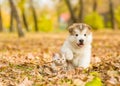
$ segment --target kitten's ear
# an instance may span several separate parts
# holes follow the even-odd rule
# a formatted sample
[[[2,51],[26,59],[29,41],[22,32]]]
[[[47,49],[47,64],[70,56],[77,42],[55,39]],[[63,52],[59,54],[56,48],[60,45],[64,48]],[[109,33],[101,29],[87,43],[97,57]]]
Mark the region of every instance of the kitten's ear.
[[[58,58],[59,56],[59,54],[57,53],[53,53],[53,57],[57,56]]]
[[[62,58],[65,58],[65,54],[63,52],[61,55]]]
[[[54,53],[53,56],[53,58],[58,58],[59,56],[59,54],[58,53]]]

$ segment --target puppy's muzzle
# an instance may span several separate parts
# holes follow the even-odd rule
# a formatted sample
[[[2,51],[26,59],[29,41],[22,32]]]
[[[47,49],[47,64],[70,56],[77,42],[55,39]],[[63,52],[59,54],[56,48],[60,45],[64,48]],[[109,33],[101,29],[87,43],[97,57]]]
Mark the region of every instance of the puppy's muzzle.
[[[79,42],[82,46],[84,41],[83,39],[80,39]]]

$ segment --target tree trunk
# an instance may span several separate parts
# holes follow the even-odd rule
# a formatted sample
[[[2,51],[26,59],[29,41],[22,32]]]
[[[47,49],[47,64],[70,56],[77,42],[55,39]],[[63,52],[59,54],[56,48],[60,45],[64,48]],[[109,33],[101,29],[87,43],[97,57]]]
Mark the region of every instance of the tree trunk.
[[[17,9],[13,1],[14,0],[9,0],[9,1],[11,8],[11,9],[13,13],[13,16],[16,20],[17,24],[18,29],[17,27],[19,37],[23,37],[24,35],[23,31],[22,30],[22,26],[19,15],[17,11]]]
[[[11,13],[10,17],[11,15],[10,22],[10,32],[13,32],[14,31],[13,26],[13,21],[14,19],[12,10],[11,9]]]
[[[38,32],[40,30],[38,28],[37,17],[35,9],[33,5],[33,0],[30,0],[30,4],[33,15],[34,22],[35,26],[35,31]]]
[[[35,30],[36,32],[39,31],[37,22],[37,18],[36,13],[34,7],[32,7],[33,16],[35,25]]]
[[[65,0],[67,6],[71,15],[71,18],[73,22],[74,23],[78,21],[76,20],[74,12],[71,5],[70,0]]]
[[[26,18],[24,10],[22,14],[23,20],[23,22],[25,26],[26,31],[30,32],[29,31],[28,24]]]
[[[84,8],[83,3],[84,5],[83,0],[79,0],[80,7],[79,20],[82,24],[83,20],[83,16]]]
[[[111,26],[114,30],[115,28],[115,23],[114,16],[113,5],[112,0],[109,0],[109,10],[111,19],[110,17],[111,25]]]
[[[2,19],[1,7],[0,5],[0,32],[4,31],[3,30],[3,26]]]
[[[97,8],[97,1],[95,0],[93,0],[93,12],[96,12]]]

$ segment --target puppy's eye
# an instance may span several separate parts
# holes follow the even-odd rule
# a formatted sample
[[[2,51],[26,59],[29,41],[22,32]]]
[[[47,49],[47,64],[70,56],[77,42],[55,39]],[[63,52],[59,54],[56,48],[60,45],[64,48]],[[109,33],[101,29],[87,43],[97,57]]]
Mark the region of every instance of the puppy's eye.
[[[86,34],[83,35],[86,36]]]
[[[74,35],[77,36],[78,36],[78,34]]]

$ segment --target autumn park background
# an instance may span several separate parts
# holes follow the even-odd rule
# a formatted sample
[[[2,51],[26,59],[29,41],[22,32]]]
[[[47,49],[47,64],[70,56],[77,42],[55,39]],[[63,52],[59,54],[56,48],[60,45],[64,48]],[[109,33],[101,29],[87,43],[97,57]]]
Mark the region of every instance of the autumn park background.
[[[120,86],[120,0],[0,0],[0,86]],[[92,55],[91,57],[92,59],[90,67],[87,69],[75,69],[67,71],[61,70],[56,74],[52,72],[50,67],[49,62],[52,61],[52,57],[54,53],[59,52],[60,48],[68,34],[66,27],[76,22],[89,24],[92,28],[93,32]]]

